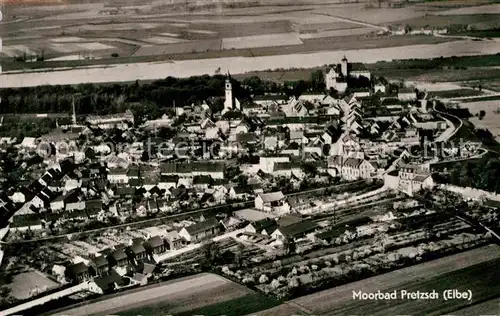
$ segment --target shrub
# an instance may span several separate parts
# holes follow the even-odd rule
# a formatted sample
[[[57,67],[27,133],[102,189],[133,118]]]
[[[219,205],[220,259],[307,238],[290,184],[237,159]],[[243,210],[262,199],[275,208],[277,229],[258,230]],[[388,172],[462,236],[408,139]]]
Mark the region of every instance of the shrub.
[[[268,275],[262,274],[259,279],[259,283],[261,284],[265,284],[265,283],[269,282],[269,278],[266,276]]]

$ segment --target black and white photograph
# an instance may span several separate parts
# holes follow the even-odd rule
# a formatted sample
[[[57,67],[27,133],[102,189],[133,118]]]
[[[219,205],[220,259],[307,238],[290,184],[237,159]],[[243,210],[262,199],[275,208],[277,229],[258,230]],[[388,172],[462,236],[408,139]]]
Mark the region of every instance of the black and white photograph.
[[[500,316],[500,0],[0,0],[0,316]]]

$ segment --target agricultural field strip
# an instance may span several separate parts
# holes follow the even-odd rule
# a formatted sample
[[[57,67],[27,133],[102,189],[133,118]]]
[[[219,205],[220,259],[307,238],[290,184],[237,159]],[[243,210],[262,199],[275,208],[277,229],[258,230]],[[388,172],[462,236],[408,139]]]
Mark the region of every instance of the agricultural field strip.
[[[389,288],[393,287],[421,279],[422,277],[429,278],[442,274],[467,267],[487,261],[497,259],[500,255],[500,247],[493,245],[490,245],[457,254],[397,270],[387,273],[320,292],[295,299],[293,301],[298,304],[307,308],[311,309],[316,313],[326,312],[334,309],[334,307],[342,303],[352,300],[352,291],[362,289],[367,292],[374,292],[380,289]]]
[[[218,276],[210,274],[201,275],[185,278],[164,284],[139,291],[122,295],[101,301],[92,303],[67,311],[56,314],[54,316],[70,315],[75,316],[83,316],[106,313],[109,311],[119,310],[123,311],[130,307],[134,308],[154,300],[161,301],[168,297],[169,300],[174,300],[187,295],[194,295],[197,293],[209,292],[223,286],[228,285],[230,281],[224,279]]]
[[[494,273],[498,264],[500,264],[500,259],[496,259],[430,278],[425,276],[418,280],[401,284],[391,287],[384,287],[381,291],[388,292],[404,289],[411,292],[435,290],[440,293],[444,290],[450,288],[456,288],[463,291],[469,289],[473,291],[473,301],[482,300],[486,298],[492,298],[500,295],[499,275]],[[413,315],[419,314],[424,315],[441,315],[460,306],[466,306],[470,302],[451,300],[452,301],[436,300],[427,301],[424,305],[420,300],[378,301],[353,301],[352,299],[340,304],[337,308],[329,311],[326,315],[342,315],[361,314],[365,315],[369,314],[375,316],[396,315],[402,313]],[[492,284],[496,282],[496,286]]]

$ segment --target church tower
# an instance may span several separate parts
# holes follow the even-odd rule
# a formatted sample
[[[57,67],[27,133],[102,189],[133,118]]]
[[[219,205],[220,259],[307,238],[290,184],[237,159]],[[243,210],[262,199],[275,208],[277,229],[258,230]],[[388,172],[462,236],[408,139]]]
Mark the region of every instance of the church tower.
[[[348,61],[345,55],[341,61],[341,72],[344,78],[347,78],[348,76]]]
[[[224,109],[225,111],[229,111],[233,110],[234,105],[233,102],[233,97],[231,79],[229,72],[228,73],[225,83],[225,96]]]
[[[72,98],[72,123],[75,127],[77,123],[76,117],[75,104],[74,99],[74,95]]]

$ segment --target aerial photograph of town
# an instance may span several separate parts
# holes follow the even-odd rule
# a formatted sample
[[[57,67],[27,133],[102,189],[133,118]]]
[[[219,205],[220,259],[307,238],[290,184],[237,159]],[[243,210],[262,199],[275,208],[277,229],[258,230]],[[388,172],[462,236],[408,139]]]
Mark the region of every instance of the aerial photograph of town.
[[[320,316],[500,316],[500,0],[0,0],[0,315],[45,316],[167,316]]]

